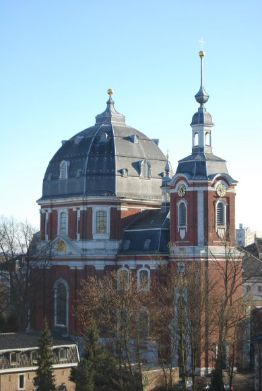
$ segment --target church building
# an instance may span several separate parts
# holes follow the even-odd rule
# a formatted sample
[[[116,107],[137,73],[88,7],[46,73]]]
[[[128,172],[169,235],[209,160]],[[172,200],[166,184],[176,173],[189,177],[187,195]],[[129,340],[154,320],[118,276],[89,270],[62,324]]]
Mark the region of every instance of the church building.
[[[204,52],[200,51],[201,77],[200,88],[195,98],[199,106],[192,119],[192,150],[188,156],[179,160],[175,174],[172,172],[170,162],[160,149],[157,140],[152,139],[140,131],[126,124],[125,116],[117,112],[112,96],[112,89],[107,90],[109,96],[105,111],[97,115],[94,125],[78,133],[68,140],[62,141],[62,145],[50,161],[44,176],[42,196],[38,201],[40,208],[41,221],[40,234],[42,243],[53,242],[53,254],[47,268],[43,270],[42,284],[39,288],[37,303],[37,315],[31,326],[41,329],[44,316],[48,317],[52,329],[63,334],[77,335],[79,331],[77,320],[73,315],[78,292],[82,280],[92,273],[103,274],[105,270],[116,269],[123,273],[136,273],[138,287],[142,280],[146,282],[149,290],[151,276],[162,262],[168,261],[183,268],[186,262],[206,262],[211,253],[223,261],[225,253],[221,239],[227,236],[227,242],[234,247],[235,241],[235,190],[236,182],[228,173],[226,161],[213,154],[212,136],[213,120],[205,105],[209,97],[203,86],[202,77],[202,67]]]

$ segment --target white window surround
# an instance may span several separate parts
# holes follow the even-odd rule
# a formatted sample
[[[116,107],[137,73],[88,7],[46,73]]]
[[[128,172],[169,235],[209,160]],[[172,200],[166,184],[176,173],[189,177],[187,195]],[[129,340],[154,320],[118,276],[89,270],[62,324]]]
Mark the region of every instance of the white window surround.
[[[25,385],[26,381],[26,378],[24,373],[18,373],[18,390],[24,390],[26,389]]]
[[[126,274],[127,278],[127,286],[124,287],[124,289],[128,288],[130,283],[130,270],[126,267],[122,267],[117,270],[117,289],[119,290],[123,289],[123,281],[125,284],[124,278],[122,273],[127,273]],[[122,274],[122,277],[121,275]]]
[[[220,228],[224,228],[225,230],[227,223],[226,225],[227,219],[227,202],[225,200],[221,199],[220,199],[216,202],[215,207],[216,224],[216,229]],[[223,224],[218,224],[217,219],[217,209],[219,204],[223,205]]]
[[[110,235],[110,207],[100,206],[94,206],[92,209],[92,229],[93,239],[109,239]],[[105,211],[106,213],[106,232],[104,233],[97,233],[96,228],[96,220],[97,212],[99,212],[100,211]]]
[[[68,210],[66,209],[59,209],[58,212],[58,222],[57,229],[58,227],[57,235],[68,235]],[[64,228],[61,224],[61,218],[65,217],[65,221],[63,222],[65,225],[65,227]],[[65,213],[65,216],[62,214]]]
[[[227,226],[227,203],[224,199],[220,199],[216,202],[215,206],[215,210],[216,226],[216,230],[217,234],[221,240],[225,239],[225,237]],[[218,224],[218,205],[222,205],[223,208],[221,212],[220,210],[220,214],[222,213],[223,222]]]
[[[53,287],[54,303],[54,325],[60,327],[65,327],[68,331],[69,317],[69,288],[68,284],[63,278],[59,278],[55,283]],[[66,290],[66,320],[65,324],[58,323],[57,318],[57,288],[59,284],[63,284]]]
[[[187,231],[187,204],[186,200],[181,200],[177,202],[177,216],[178,222],[177,220],[178,230],[181,228],[185,228]],[[181,225],[180,222],[180,215],[179,210],[180,212],[180,205],[183,204],[184,204],[186,213],[185,220],[186,220],[185,222],[186,224]]]
[[[150,269],[143,266],[139,269],[137,271],[137,284],[138,290],[147,291],[151,290],[150,289]],[[147,283],[143,282],[141,274],[143,274],[143,272],[146,272],[147,274]]]

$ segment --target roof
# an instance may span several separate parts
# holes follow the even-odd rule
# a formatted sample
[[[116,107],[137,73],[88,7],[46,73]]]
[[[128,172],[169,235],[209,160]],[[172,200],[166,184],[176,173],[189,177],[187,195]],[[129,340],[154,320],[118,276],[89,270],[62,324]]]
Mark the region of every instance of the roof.
[[[40,334],[38,333],[11,333],[0,333],[0,350],[17,350],[29,348],[36,348],[39,346],[39,342]],[[56,346],[75,345],[75,344],[71,339],[67,338],[52,338],[52,346]]]
[[[96,124],[78,133],[64,143],[51,160],[46,171],[43,182],[43,191],[41,200],[46,200],[54,198],[62,198],[74,196],[110,196],[124,197],[144,200],[157,200],[160,204],[161,196],[161,183],[166,163],[166,158],[158,146],[155,140],[152,140],[135,128],[126,125],[124,116],[116,111],[112,97],[107,102],[107,109],[102,114],[96,115]],[[60,179],[60,166],[61,162],[66,162],[68,174],[66,179]]]
[[[262,278],[262,259],[259,259],[259,255],[262,254],[262,239],[260,238],[256,238],[254,243],[253,243],[249,245],[244,248],[246,254],[243,261],[244,275],[246,279],[248,279],[254,277],[258,277]]]
[[[227,176],[233,180],[228,174],[228,171],[226,165],[226,161],[216,156],[212,153],[207,153],[198,151],[200,152],[193,153],[185,158],[180,160],[177,169],[176,174],[187,174],[188,177],[192,179],[211,179],[214,175],[218,174],[222,174]]]
[[[168,254],[168,244],[170,240],[169,219],[169,211],[155,210],[147,210],[140,214],[138,218],[125,230],[119,252],[120,255],[129,254]]]

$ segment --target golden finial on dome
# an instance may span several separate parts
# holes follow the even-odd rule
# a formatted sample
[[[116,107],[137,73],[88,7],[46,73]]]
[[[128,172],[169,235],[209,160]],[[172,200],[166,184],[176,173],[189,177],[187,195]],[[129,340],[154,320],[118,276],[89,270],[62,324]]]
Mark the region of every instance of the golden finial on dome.
[[[107,91],[107,94],[111,97],[114,93],[113,89],[109,88]]]
[[[202,50],[200,51],[199,52],[199,56],[202,60],[204,58],[205,54],[206,53]]]

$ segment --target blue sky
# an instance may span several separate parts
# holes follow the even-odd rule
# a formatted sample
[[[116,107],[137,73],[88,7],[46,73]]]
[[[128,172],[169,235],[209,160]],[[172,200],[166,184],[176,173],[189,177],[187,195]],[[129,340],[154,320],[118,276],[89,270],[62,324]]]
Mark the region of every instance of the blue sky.
[[[213,132],[213,152],[227,160],[230,174],[239,181],[237,189],[237,212],[236,221],[257,230],[262,230],[261,190],[262,146],[261,98],[262,80],[262,53],[261,26],[262,4],[259,0],[204,1],[148,0],[95,0],[55,1],[1,0],[0,5],[0,95],[1,151],[0,214],[7,216],[13,215],[19,220],[27,219],[37,227],[39,211],[36,201],[41,195],[42,181],[47,164],[61,144],[61,140],[67,139],[79,131],[93,124],[95,115],[103,111],[105,106],[107,88],[112,87],[115,91],[114,99],[118,110],[126,115],[127,123],[139,129],[150,137],[160,139],[160,146],[163,151],[169,150],[172,166],[176,168],[177,161],[191,152],[191,117],[198,108],[193,96],[199,89],[199,41],[202,36],[205,41],[204,85],[210,96],[207,108],[212,115],[215,125]]]

